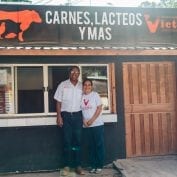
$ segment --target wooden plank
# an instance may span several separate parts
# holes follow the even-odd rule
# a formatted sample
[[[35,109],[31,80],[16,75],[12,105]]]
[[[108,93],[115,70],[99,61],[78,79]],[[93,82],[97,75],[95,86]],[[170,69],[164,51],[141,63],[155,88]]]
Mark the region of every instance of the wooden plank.
[[[170,103],[172,104],[149,104],[133,105],[125,105],[125,111],[128,113],[141,113],[156,112],[170,112],[174,111],[174,104]]]
[[[167,139],[168,143],[167,144],[168,148],[168,152],[172,152],[172,123],[171,125],[172,121],[171,119],[172,119],[171,115],[173,114],[169,113],[166,113],[167,125]]]
[[[130,117],[131,133],[131,144],[132,154],[133,156],[136,155],[136,144],[135,131],[136,131],[135,128],[135,115],[133,114],[131,114]]]
[[[116,107],[117,107],[116,104],[116,98],[115,83],[115,65],[116,64],[113,63],[109,64],[109,75],[110,85],[109,83],[110,87],[110,91],[111,89],[110,96],[111,110],[112,113],[116,113],[117,112]]]
[[[145,127],[146,129],[144,122],[144,115],[143,114],[139,114],[140,116],[140,120],[139,118],[140,122],[140,134],[141,142],[141,146],[142,156],[144,154],[145,156],[145,140],[146,142],[145,135]]]
[[[174,103],[174,106],[176,101],[176,96],[175,98],[176,92],[176,76],[175,78],[176,74],[174,66],[174,63],[172,63],[168,66],[170,66],[169,69],[169,89],[170,99],[170,103]],[[175,106],[173,108],[174,108],[175,111]]]
[[[127,157],[131,157],[132,155],[132,149],[131,146],[132,148],[131,144],[132,140],[131,139],[131,126],[130,122],[131,124],[130,119],[130,114],[125,114],[125,131],[126,145],[126,155]]]
[[[141,67],[141,73],[142,87],[141,85],[142,89],[142,103],[140,104],[148,104],[148,81],[147,77],[146,66],[148,64],[142,64]]]
[[[150,152],[149,153],[153,155],[155,150],[155,146],[154,143],[155,145],[154,140],[154,118],[155,114],[150,113],[149,115],[148,113],[149,127],[149,140],[150,144],[149,142],[150,147],[148,148],[150,148]]]
[[[128,89],[129,95],[129,104],[134,104],[134,95],[133,82],[132,69],[132,65],[130,64],[128,64],[128,69],[127,67],[128,71],[127,69],[128,75],[128,80],[127,80],[129,85]]]
[[[158,113],[157,116],[158,114],[158,121],[159,129],[158,127],[159,141],[159,154],[163,154],[163,136],[162,123],[162,113]]]
[[[138,78],[137,65],[135,64],[130,65],[132,66],[131,69],[129,77],[131,78],[130,83],[130,88],[128,88],[132,91],[130,92],[131,94],[131,99],[130,97],[131,101],[132,99],[131,104],[139,104],[139,85]]]
[[[165,92],[166,103],[169,103],[170,101],[170,97],[169,93],[170,95],[169,90],[169,78],[168,73],[169,69],[168,64],[164,64],[164,74],[165,84],[164,82],[165,86],[164,84]]]
[[[140,115],[138,114],[134,114],[135,116],[135,142],[134,142],[136,145],[136,155],[140,156],[141,155],[142,155],[141,140],[141,129],[140,125],[141,127],[140,122]]]
[[[130,103],[130,98],[129,100],[130,96],[129,93],[129,89],[128,74],[128,65],[124,64],[123,65],[123,79],[124,83],[123,81],[124,96],[124,101],[125,105],[129,105]]]
[[[168,142],[167,127],[167,121],[166,114],[163,113],[162,116],[162,130],[163,142],[162,147],[163,145],[162,152],[163,154],[167,154],[168,152]]]
[[[156,104],[157,103],[157,99],[156,84],[155,69],[155,65],[154,64],[150,64],[150,75],[151,89],[150,91],[152,96],[152,104]]]
[[[162,56],[164,57],[165,55],[172,56],[176,56],[177,54],[177,50],[152,50],[128,50],[121,50],[109,49],[105,49],[103,48],[102,50],[98,49],[74,49],[56,49],[55,50],[51,49],[52,50],[44,49],[32,49],[28,50],[23,48],[21,49],[17,49],[11,48],[13,49],[1,49],[1,56],[10,56],[8,55],[15,56],[116,56],[114,57],[121,56]]]
[[[153,130],[154,134],[154,154],[160,154],[160,146],[159,137],[160,139],[159,134],[159,126],[158,119],[158,115],[159,114],[155,113],[153,115],[153,126],[154,132]]]
[[[149,122],[149,114],[144,114],[144,128],[145,126],[144,131],[144,139],[145,147],[144,154],[146,155],[150,155],[151,154],[150,151],[150,131],[149,133],[150,130],[149,125],[150,127]]]
[[[177,143],[176,139],[177,135],[177,119],[173,119],[175,118],[174,117],[176,118],[176,113],[174,112],[171,113],[172,117],[172,153],[175,153],[177,150]]]
[[[164,65],[165,64],[161,63],[159,65],[159,75],[160,79],[159,80],[160,92],[160,96],[161,102],[159,103],[166,103],[165,87],[165,82],[164,69]]]
[[[147,84],[147,97],[149,105],[151,102],[152,104],[152,92],[151,91],[152,87],[151,80],[151,76],[150,72],[151,72],[150,68],[150,64],[146,64],[146,68],[145,72],[146,70]]]
[[[159,68],[159,64],[156,63],[155,66],[155,83],[156,91],[157,103],[161,103],[160,87],[160,77]]]

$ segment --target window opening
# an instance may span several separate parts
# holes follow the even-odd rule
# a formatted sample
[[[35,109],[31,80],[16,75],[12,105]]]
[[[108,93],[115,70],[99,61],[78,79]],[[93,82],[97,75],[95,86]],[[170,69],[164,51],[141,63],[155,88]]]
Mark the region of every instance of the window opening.
[[[69,78],[69,76],[68,71],[70,66],[49,66],[48,69],[48,92],[49,108],[49,112],[56,112],[56,101],[54,99],[54,95],[57,88],[59,84],[60,83],[65,80]]]
[[[28,67],[24,66],[26,67],[17,67],[17,87],[18,109],[18,113],[43,113],[44,111],[44,97],[43,90],[44,92],[43,81],[43,68],[41,67],[31,67],[33,66]]]
[[[83,66],[82,69],[82,79],[88,78],[92,80],[93,82],[93,89],[99,93],[102,100],[103,108],[104,111],[109,110],[108,87],[108,79],[107,66]]]

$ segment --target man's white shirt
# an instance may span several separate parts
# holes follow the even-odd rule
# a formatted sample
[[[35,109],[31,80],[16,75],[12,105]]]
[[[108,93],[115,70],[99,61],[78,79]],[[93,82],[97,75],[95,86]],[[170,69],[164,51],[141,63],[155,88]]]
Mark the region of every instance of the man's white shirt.
[[[82,90],[82,85],[80,81],[74,86],[68,78],[68,80],[61,82],[58,87],[53,98],[59,102],[61,102],[61,111],[73,112],[77,112],[81,110],[80,104],[81,106]]]

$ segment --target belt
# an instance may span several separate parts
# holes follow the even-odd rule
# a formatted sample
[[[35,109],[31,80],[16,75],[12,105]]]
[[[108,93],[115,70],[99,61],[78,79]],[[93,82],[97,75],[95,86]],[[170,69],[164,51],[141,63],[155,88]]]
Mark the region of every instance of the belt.
[[[76,115],[81,113],[81,111],[76,112],[72,112],[62,111],[62,113],[67,114],[71,116]]]

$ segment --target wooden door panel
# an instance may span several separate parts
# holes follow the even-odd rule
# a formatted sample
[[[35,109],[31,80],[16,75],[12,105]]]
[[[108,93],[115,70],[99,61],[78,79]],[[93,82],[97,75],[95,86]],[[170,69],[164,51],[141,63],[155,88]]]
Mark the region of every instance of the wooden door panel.
[[[127,157],[156,155],[176,153],[177,149],[175,137],[176,137],[176,119],[175,115],[176,99],[176,87],[175,66],[173,62],[131,62],[129,63],[124,63],[123,66],[124,93],[125,122],[126,134],[126,147]]]
[[[176,153],[176,138],[175,140],[176,134],[176,121],[175,121],[171,119],[175,116],[169,113],[147,113],[145,114],[126,114],[126,138],[127,156],[129,157],[133,156],[156,155],[167,154]]]

